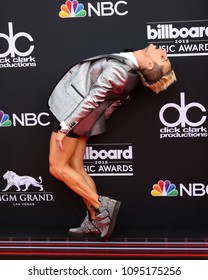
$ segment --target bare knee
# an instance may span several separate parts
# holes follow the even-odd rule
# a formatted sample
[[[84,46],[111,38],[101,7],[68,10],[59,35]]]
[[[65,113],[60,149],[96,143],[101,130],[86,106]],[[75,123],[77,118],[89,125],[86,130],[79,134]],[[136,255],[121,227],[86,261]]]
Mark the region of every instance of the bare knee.
[[[67,164],[60,164],[60,162],[50,160],[49,163],[49,171],[52,176],[62,181],[65,181],[66,179],[66,177],[72,183],[74,183],[74,177],[73,175],[75,170],[72,168]]]
[[[56,164],[56,163],[51,160],[49,160],[49,171],[52,176],[60,180],[61,180],[62,175],[61,177],[62,170],[61,172],[61,167]]]
[[[85,172],[86,172],[84,167],[83,164],[79,164],[78,162],[74,162],[72,160],[69,164],[70,167],[77,172],[81,174],[85,174]]]

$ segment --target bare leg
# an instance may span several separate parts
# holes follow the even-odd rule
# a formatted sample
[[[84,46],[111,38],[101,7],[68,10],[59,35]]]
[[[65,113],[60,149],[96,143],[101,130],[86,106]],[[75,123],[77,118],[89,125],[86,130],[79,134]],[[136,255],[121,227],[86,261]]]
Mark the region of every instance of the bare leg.
[[[72,168],[78,172],[83,175],[86,181],[93,192],[97,193],[97,189],[94,181],[88,174],[85,169],[83,165],[85,151],[87,139],[88,138],[82,137],[78,141],[76,149],[72,157],[71,158],[70,163],[69,163]],[[91,205],[87,199],[83,198],[87,208],[90,213],[90,216],[93,220],[95,216],[95,213],[90,206],[92,206]]]
[[[92,181],[84,170],[83,165],[83,159],[84,155],[83,152],[86,147],[86,138],[81,137],[77,138],[65,137],[63,143],[64,147],[64,151],[61,151],[58,147],[55,140],[56,134],[55,132],[52,132],[50,144],[50,152],[49,157],[50,169],[50,173],[55,177],[62,181],[70,188],[76,193],[82,197],[86,203],[88,208],[92,204],[95,208],[99,208],[100,204],[98,200],[98,196],[94,182]]]
[[[103,196],[98,200],[99,197],[97,193],[95,184],[91,177],[88,175],[83,166],[84,155],[86,147],[86,143],[87,139],[83,137],[78,138],[64,137],[63,142],[63,150],[59,148],[56,142],[56,133],[52,132],[50,144],[50,153],[49,155],[50,171],[52,175],[62,181],[76,193],[82,197],[90,213],[91,218],[95,220],[89,221],[87,216],[79,228],[69,229],[68,235],[73,236],[88,236],[92,233],[106,239],[110,237],[114,228],[117,216],[120,206],[120,202]],[[92,206],[97,209],[95,214],[91,207]]]

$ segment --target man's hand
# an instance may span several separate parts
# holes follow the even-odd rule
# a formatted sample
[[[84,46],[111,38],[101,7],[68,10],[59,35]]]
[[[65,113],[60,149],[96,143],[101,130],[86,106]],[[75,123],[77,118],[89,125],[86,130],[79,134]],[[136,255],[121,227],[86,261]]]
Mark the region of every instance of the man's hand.
[[[59,131],[58,131],[56,135],[56,140],[55,138],[56,142],[56,143],[60,150],[63,151],[64,150],[63,145],[63,141],[66,136],[66,134]]]

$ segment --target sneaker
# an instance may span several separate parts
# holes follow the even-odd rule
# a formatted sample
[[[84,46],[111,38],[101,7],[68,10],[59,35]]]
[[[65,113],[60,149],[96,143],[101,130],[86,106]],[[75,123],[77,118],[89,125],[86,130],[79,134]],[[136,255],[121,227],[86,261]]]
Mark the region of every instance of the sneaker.
[[[121,204],[121,202],[119,201],[114,200],[104,196],[100,196],[99,199],[101,203],[101,204],[98,210],[99,212],[100,213],[96,215],[94,221],[93,219],[92,223],[101,233],[100,237],[103,239],[107,240],[111,235],[114,229],[117,217]]]
[[[70,228],[68,232],[68,235],[74,237],[100,237],[100,233],[101,233],[92,223],[89,218],[89,215],[87,211],[87,214],[84,220],[80,226],[81,227],[75,228]]]

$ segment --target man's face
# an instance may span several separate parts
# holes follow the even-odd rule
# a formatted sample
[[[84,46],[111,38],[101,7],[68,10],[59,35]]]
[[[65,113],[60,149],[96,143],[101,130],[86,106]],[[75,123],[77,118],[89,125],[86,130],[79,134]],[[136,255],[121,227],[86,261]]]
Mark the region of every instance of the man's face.
[[[171,64],[167,56],[167,54],[166,50],[159,48],[155,45],[154,44],[150,44],[147,48],[146,46],[146,54],[152,61],[160,66],[162,66],[163,74],[166,74],[171,68]]]

